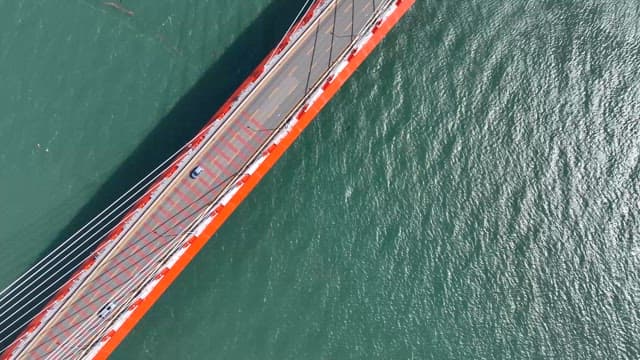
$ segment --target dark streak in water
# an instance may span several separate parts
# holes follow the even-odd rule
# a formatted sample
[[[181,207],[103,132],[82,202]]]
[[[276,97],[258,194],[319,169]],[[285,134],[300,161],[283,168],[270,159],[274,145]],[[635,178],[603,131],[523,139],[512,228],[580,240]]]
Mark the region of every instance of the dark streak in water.
[[[118,3],[114,2],[103,2],[103,5],[109,7],[113,8],[122,13],[129,16],[133,16],[134,14],[135,13],[131,10],[126,8],[122,5]]]

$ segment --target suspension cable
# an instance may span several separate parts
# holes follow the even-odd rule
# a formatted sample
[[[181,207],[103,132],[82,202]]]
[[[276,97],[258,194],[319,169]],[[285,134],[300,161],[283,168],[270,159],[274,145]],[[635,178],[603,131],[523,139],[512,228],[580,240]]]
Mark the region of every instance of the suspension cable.
[[[147,277],[155,272],[159,268],[153,268],[147,267],[141,273],[146,274],[140,277],[135,281],[123,283],[116,293],[112,295],[106,303],[115,302],[121,306],[131,299],[131,296],[128,300],[122,301],[125,297],[125,294],[132,289],[140,289],[145,285],[144,281]],[[65,350],[64,346],[83,333],[93,325],[91,331],[101,324],[93,324],[89,321],[83,323],[80,328],[75,330],[71,335],[50,354],[46,357],[53,360],[59,357],[61,359],[68,358],[67,353],[73,350],[70,346]],[[180,241],[172,241],[173,246],[159,253],[154,255],[152,259],[149,263],[163,263],[161,259],[165,259],[173,253],[177,249],[183,245],[185,240],[192,232],[188,231],[176,235],[173,240],[180,238]],[[182,229],[188,229],[201,220],[204,214],[200,214],[191,221],[189,225],[186,226]],[[207,206],[204,206],[192,212],[191,215],[196,214]],[[131,293],[136,295],[139,290]],[[186,206],[183,210],[188,209]],[[104,328],[100,330],[105,331]]]
[[[3,311],[0,316],[4,314],[25,300],[25,298],[31,294],[43,285],[55,275],[66,268],[76,260],[83,254],[82,249],[90,248],[98,243],[103,237],[99,237],[88,246],[81,246],[98,234],[101,234],[104,229],[119,218],[123,214],[135,204],[135,201],[130,204],[113,217],[111,215],[124,204],[125,204],[159,177],[164,172],[159,172],[132,194],[127,197],[121,204],[117,206],[104,218],[95,224],[83,234],[79,235],[81,239],[85,235],[85,240],[81,241],[81,244],[74,249],[66,252],[68,253],[52,265],[57,265],[74,253],[78,252],[73,258],[60,266],[57,266],[58,269],[51,274],[49,270],[42,271],[35,267],[41,264],[40,268],[44,268],[45,266],[50,264],[63,253],[58,253],[47,261],[44,261],[64,245],[69,243],[69,239],[59,246],[51,253],[27,271],[21,278],[24,278],[21,284],[22,288],[18,287],[13,288],[10,292],[4,294],[0,300],[6,299],[9,295],[14,294],[11,298],[4,302],[10,305],[13,301],[13,305]],[[168,162],[176,158],[177,155],[190,144],[187,143],[159,165],[117,200],[108,207],[112,207],[116,202],[120,200],[160,169]],[[38,282],[39,285],[34,288],[17,301],[15,301],[17,296],[23,293],[29,287],[22,285],[37,275],[35,280],[39,280],[49,272],[49,277],[43,281]],[[92,234],[87,233],[105,221],[104,219],[108,220],[106,223]],[[193,137],[196,138],[209,129],[208,125]],[[68,245],[67,249],[80,241],[77,238],[74,243]],[[73,267],[62,275],[67,276],[73,269]],[[98,216],[94,217],[93,221],[107,210],[103,210]],[[38,295],[42,295],[45,291],[41,291]],[[80,234],[80,230],[73,235]],[[16,294],[13,293],[20,289]],[[51,287],[49,285],[45,290]],[[86,228],[87,224],[82,229]],[[115,229],[115,226],[110,229]]]
[[[115,210],[111,210],[107,215],[103,216],[104,213],[108,211],[113,207],[117,209],[129,200],[131,196],[125,200],[120,205],[115,205],[137,187],[151,175],[175,157],[186,145],[185,145],[155,168],[142,179],[114,201],[111,204],[78,230],[30,268],[22,275],[11,283],[0,292],[0,301],[4,299],[9,294],[15,291],[15,286],[20,282],[24,282],[30,279],[32,275],[26,276],[37,269],[40,265],[44,266],[51,262],[49,259],[51,256],[55,257],[62,252],[62,248],[68,245],[73,238],[83,236],[90,231],[107,218],[112,215]],[[150,182],[156,179],[157,175],[142,186],[143,188],[150,184]],[[89,225],[93,226],[89,229],[84,231]],[[97,221],[97,224],[91,224]],[[137,190],[135,194],[141,190]]]
[[[177,156],[188,144],[187,143],[159,165],[117,199],[114,201],[86,224],[78,230],[30,268],[17,279],[0,291],[0,302],[5,299],[8,295],[16,291],[20,287],[14,287],[19,284],[30,280],[40,265],[43,267],[50,264],[52,260],[51,257],[55,258],[69,247],[73,245],[72,242],[77,242],[78,239],[72,241],[72,239],[83,236],[107,219],[119,208],[134,196],[141,191],[140,189],[126,199],[122,203],[118,204],[121,200],[142,183],[155,172],[163,168],[165,164]],[[311,0],[306,0],[296,16],[288,28],[285,34],[289,32],[297,22],[305,9],[309,4]],[[147,186],[159,176],[157,175],[142,186],[143,189]],[[284,37],[278,44],[278,46],[284,41]],[[106,211],[110,211],[107,215],[103,216]],[[91,225],[91,227],[85,231],[85,228]],[[109,209],[115,206],[115,209],[111,210]],[[92,225],[96,221],[98,222]]]
[[[39,279],[50,271],[41,271],[46,266],[57,260],[56,266],[76,251],[81,251],[74,257],[47,278],[48,280],[68,266],[82,254],[81,247],[89,240],[98,234],[122,215],[126,211],[134,205],[135,201],[113,216],[115,212],[140,192],[145,189],[163,173],[163,171],[158,172],[170,161],[174,160],[191,142],[188,142],[179,149],[114,201],[86,224],[65,240],[47,255],[32,266],[16,280],[0,291],[0,302],[10,295],[15,295],[8,300],[13,300],[16,296],[24,292],[28,287],[22,285],[33,279],[36,274],[40,273],[35,280]],[[306,0],[304,4],[287,30],[285,34],[293,28],[311,1]],[[196,138],[211,127],[207,125],[192,138]],[[0,340],[0,344],[10,338],[19,329],[15,329],[11,334]],[[17,303],[23,300],[41,286],[37,286],[24,296]],[[65,277],[75,269],[71,268],[58,278]],[[54,282],[41,291],[39,295],[53,286]],[[15,305],[1,312],[0,317],[15,306]],[[100,229],[93,231],[97,226],[107,221]],[[74,250],[68,250],[79,242],[82,242]],[[20,327],[24,326],[39,314],[36,314]],[[99,237],[90,246],[94,245],[103,238]],[[65,252],[70,252],[59,260],[58,258]],[[45,299],[34,305],[32,309],[41,304]],[[0,350],[0,354],[7,349],[10,345]],[[284,36],[277,45],[278,46],[285,40]],[[56,290],[61,290],[65,283]],[[38,284],[46,284],[45,280]],[[16,295],[14,293],[21,288]],[[84,236],[85,240],[80,241]],[[35,296],[32,300],[38,299]],[[151,180],[146,180],[152,176]],[[25,304],[20,309],[27,305]]]
[[[33,266],[1,292],[0,302],[4,300],[10,295],[17,291],[20,295],[24,290],[18,291],[21,287],[25,283],[30,280],[39,273],[41,269],[58,260],[54,265],[59,265],[61,261],[65,259],[75,251],[79,251],[80,245],[74,249],[70,249],[79,242],[83,244],[89,239],[93,237],[114,221],[126,211],[134,204],[130,204],[113,217],[112,215],[119,209],[159,177],[163,172],[158,173],[152,178],[144,183],[145,180],[172,159],[182,150],[182,148],[167,159],[126,192],[89,222],[59,245],[46,256]],[[92,233],[89,233],[105,221],[107,223],[100,228]],[[40,278],[44,274],[40,273],[36,280]],[[57,259],[63,255],[62,259]],[[104,215],[107,210],[108,214]],[[135,192],[131,193],[136,188]],[[85,228],[90,225],[88,229]],[[63,265],[69,265],[69,263]]]
[[[21,310],[26,306],[36,300],[40,298],[40,296],[44,294],[46,290],[50,288],[56,284],[52,282],[51,284],[34,296],[31,297],[28,301],[15,311],[14,311],[12,315],[6,319],[11,319]],[[216,186],[212,187],[210,191],[216,190],[221,186],[226,183],[232,178],[238,174],[237,172],[228,176],[224,179],[219,182]],[[65,277],[75,269],[70,267],[61,277],[60,275],[59,278]],[[6,326],[0,326],[0,328],[14,326],[17,320]],[[46,300],[46,298],[35,304],[32,308],[39,305]],[[66,284],[62,284],[55,290],[57,291],[61,289]],[[0,321],[0,325],[6,324],[8,320]],[[203,196],[193,201],[195,202],[199,201],[205,195]],[[186,207],[181,210],[175,215],[189,208]],[[198,209],[190,214],[190,216],[196,213]],[[0,315],[2,315],[7,312],[10,309],[8,309]],[[20,305],[20,302],[15,303]],[[19,319],[25,316],[23,315]],[[29,312],[24,312],[25,314]]]
[[[40,314],[35,314],[30,318],[23,322],[18,326],[9,334],[0,340],[0,344],[1,344],[11,337],[22,328],[28,324],[36,318]],[[235,172],[224,179],[220,182],[214,187],[211,189],[213,190],[218,188],[227,182],[238,174],[238,172]],[[20,319],[24,318],[29,312],[25,312],[11,323],[4,328],[9,328],[14,327],[14,325],[18,323]],[[45,298],[38,301],[32,308],[39,306],[44,303],[47,299]],[[67,284],[63,284],[54,291],[56,292],[63,288]],[[12,345],[10,344],[5,347],[5,348],[0,350],[0,354]],[[74,269],[71,269],[61,276],[65,277]],[[198,209],[193,211],[190,215],[195,214],[202,209]],[[183,211],[190,208],[190,203],[188,206],[184,207],[181,211]],[[49,288],[55,284],[50,284],[45,290]],[[38,298],[34,297],[33,299],[28,302],[29,303]],[[200,199],[195,199],[194,203],[198,201]],[[195,219],[192,223],[198,222]],[[13,317],[18,313],[14,312]],[[162,233],[161,236],[165,236]]]
[[[41,265],[46,265],[50,262],[46,260],[51,256],[57,256],[61,249],[69,243],[74,237],[78,236],[87,227],[98,219],[98,224],[102,222],[105,218],[102,215],[114,206],[150,176],[155,172],[162,168],[166,163],[175,158],[189,143],[187,143],[178,150],[154,169],[147,174],[144,178],[130,188],[122,195],[103,210],[82,227],[60,244],[47,255],[31,267],[19,277],[0,291],[0,302],[6,297],[5,293],[7,292],[12,293],[17,288],[12,288],[20,282],[24,282],[30,279],[29,273],[33,272]],[[312,0],[306,0],[304,4],[288,28],[285,34],[290,31],[299,19],[301,15],[310,2]],[[152,179],[142,186],[144,187],[148,186],[150,182],[156,179],[157,175]],[[92,230],[97,225],[92,225],[93,227],[87,230],[85,233]],[[115,210],[112,210],[106,217],[110,216]],[[194,138],[200,135],[200,133],[207,128],[200,131]],[[278,44],[278,46],[284,41],[284,37]],[[117,205],[116,209],[120,207],[121,205]],[[130,199],[130,196],[125,202]]]
[[[285,40],[285,37],[298,21],[305,10],[308,6],[311,1],[312,0],[306,0],[305,2],[299,11],[296,16],[287,29],[284,34],[285,34],[277,44],[274,48],[274,49],[279,47]],[[317,0],[315,1],[319,1],[321,0]]]

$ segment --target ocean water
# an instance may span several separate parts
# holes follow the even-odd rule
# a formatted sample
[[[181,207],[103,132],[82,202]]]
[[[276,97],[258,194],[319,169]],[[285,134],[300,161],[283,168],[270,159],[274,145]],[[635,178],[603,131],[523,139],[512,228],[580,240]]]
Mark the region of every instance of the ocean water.
[[[114,353],[112,359],[640,359],[640,56],[640,5],[635,1],[420,0],[388,36]],[[52,1],[0,0],[0,287],[4,287],[123,192],[195,133],[276,43],[304,0],[122,0],[132,17],[94,0]]]

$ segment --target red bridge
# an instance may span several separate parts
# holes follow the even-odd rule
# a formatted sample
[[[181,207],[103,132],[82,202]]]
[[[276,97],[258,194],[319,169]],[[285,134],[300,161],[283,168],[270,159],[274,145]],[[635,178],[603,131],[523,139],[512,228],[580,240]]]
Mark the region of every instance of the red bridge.
[[[1,327],[22,332],[3,350],[1,359],[49,359],[106,358],[122,340],[244,198],[408,9],[416,0],[316,0],[283,39],[197,135],[167,162],[167,167],[145,180],[148,185],[143,193],[123,215],[120,221],[99,241],[99,245],[39,313],[20,327],[20,321],[2,317],[2,311],[10,306],[1,302],[9,296],[0,292],[0,323]]]

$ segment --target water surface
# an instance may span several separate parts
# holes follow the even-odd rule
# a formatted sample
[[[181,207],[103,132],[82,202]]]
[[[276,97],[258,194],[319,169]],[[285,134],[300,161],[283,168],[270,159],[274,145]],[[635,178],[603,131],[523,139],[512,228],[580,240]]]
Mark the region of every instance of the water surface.
[[[639,208],[640,204],[640,9],[635,1],[425,1],[419,1],[266,177],[111,357],[115,359],[362,359],[637,359],[640,355],[640,278]],[[1,284],[7,284],[179,146],[202,125],[279,38],[302,2],[279,0],[122,1],[135,14],[131,17],[92,1],[47,1],[0,1],[0,203]]]

